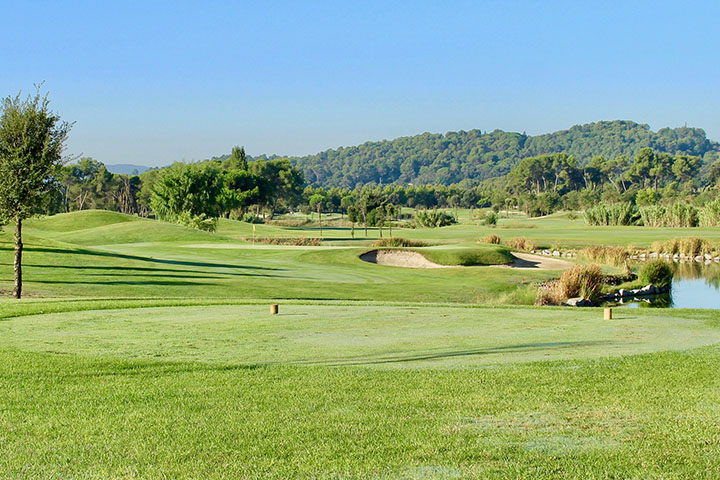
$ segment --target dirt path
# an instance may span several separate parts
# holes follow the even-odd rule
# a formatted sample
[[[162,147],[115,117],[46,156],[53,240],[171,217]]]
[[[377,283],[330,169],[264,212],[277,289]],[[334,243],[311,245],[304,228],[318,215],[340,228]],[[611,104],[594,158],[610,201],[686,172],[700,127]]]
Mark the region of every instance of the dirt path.
[[[437,264],[428,260],[421,254],[417,252],[400,250],[374,250],[361,255],[360,259],[366,262],[389,266],[412,268],[453,268],[450,266]],[[573,265],[571,262],[556,258],[551,258],[543,256],[524,253],[513,253],[517,260],[507,265],[489,265],[486,267],[509,268],[528,270],[565,270]]]

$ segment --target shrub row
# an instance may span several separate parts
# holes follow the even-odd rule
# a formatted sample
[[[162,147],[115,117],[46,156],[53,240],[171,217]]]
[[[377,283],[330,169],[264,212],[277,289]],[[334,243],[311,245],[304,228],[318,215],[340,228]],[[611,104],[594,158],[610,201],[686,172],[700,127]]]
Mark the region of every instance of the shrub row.
[[[675,238],[668,240],[652,242],[651,250],[654,252],[673,255],[678,254],[682,254],[694,257],[699,255],[712,254],[718,253],[720,249],[715,243],[703,238],[691,237],[685,238]]]
[[[536,244],[530,240],[525,237],[515,237],[506,242],[506,245],[513,249],[525,251],[530,251],[536,249]],[[495,234],[491,234],[478,241],[480,243],[497,244],[501,244],[502,242],[501,238]]]
[[[373,243],[372,246],[381,247],[424,247],[429,245],[424,242],[417,240],[406,239],[399,237],[394,237],[392,238],[387,238],[381,239]]]
[[[655,227],[675,227],[688,228],[700,226],[709,227],[720,226],[720,199],[711,202],[701,207],[696,207],[686,203],[680,202],[667,206],[657,205],[645,206],[637,208],[631,203],[600,204],[585,211],[586,222],[590,225],[600,226],[637,225]]]
[[[634,206],[629,203],[624,203],[602,204],[602,203],[585,211],[585,216],[586,222],[590,225],[603,226],[632,225],[637,221],[637,215]]]
[[[301,237],[293,238],[269,237],[259,237],[255,238],[243,238],[244,241],[252,242],[275,245],[307,246],[320,246],[322,241],[320,238]]]

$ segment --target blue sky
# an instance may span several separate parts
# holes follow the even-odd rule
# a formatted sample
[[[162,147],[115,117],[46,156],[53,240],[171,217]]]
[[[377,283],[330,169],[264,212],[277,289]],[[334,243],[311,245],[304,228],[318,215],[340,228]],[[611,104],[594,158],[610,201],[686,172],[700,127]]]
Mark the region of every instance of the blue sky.
[[[421,133],[493,128],[539,134],[597,120],[629,119],[657,127],[689,125],[704,128],[712,139],[720,140],[720,33],[720,2],[439,1],[429,2],[212,2],[74,2],[4,1],[0,23],[0,96],[14,94],[44,80],[54,108],[64,118],[76,122],[68,143],[68,154],[91,156],[106,163],[167,164],[177,160],[196,160],[228,152],[234,144],[244,145],[249,153],[306,154],[340,146]]]

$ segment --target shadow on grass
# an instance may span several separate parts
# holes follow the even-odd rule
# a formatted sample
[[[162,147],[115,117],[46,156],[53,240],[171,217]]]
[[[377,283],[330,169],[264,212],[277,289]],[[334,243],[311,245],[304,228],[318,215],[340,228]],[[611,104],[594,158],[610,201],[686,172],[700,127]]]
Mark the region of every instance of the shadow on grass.
[[[24,247],[25,252],[37,252],[41,253],[75,255],[94,256],[136,261],[154,264],[216,269],[246,270],[267,271],[287,271],[287,269],[218,263],[160,259],[141,256],[84,249],[69,249],[38,247]],[[90,266],[44,265],[31,264],[26,266],[42,268],[59,268],[78,269],[116,270],[163,271],[178,271],[188,273],[198,273],[198,271],[187,270],[161,269],[137,267],[109,266],[100,266],[94,265]],[[246,276],[250,275],[265,276],[273,276],[266,273],[253,274],[234,272],[212,272],[223,275],[235,275]],[[4,249],[11,252],[12,248],[0,247],[0,251]]]
[[[532,343],[466,350],[450,351],[429,354],[422,354],[403,356],[397,356],[374,359],[368,356],[353,357],[332,359],[323,361],[309,361],[292,362],[290,363],[336,366],[353,366],[374,365],[407,363],[420,361],[439,360],[451,358],[480,356],[504,353],[510,353],[536,351],[550,349],[554,350],[567,348],[606,345],[610,342],[592,341],[579,341],[575,342],[556,342]]]
[[[82,379],[102,377],[124,377],[141,376],[156,377],[168,375],[207,373],[217,373],[239,371],[251,371],[266,368],[263,364],[245,364],[235,365],[202,363],[198,362],[157,360],[136,360],[131,363],[114,363],[101,358],[88,370],[84,369],[80,372],[63,373],[53,372],[53,377],[73,378]],[[68,353],[45,351],[37,353],[44,355],[57,356],[68,356]]]
[[[32,283],[53,285],[54,284],[61,285],[65,284],[78,285],[141,285],[168,286],[213,286],[218,284],[208,282],[202,282],[182,280],[140,280],[136,281],[130,280],[95,280],[89,281],[67,280],[35,280],[29,279],[26,283]]]

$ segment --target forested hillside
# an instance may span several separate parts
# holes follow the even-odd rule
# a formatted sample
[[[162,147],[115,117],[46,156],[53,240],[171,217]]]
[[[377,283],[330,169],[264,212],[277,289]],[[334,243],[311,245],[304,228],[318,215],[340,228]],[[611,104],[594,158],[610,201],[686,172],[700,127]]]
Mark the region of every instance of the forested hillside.
[[[642,148],[649,147],[658,152],[679,153],[703,157],[709,152],[720,152],[720,144],[708,140],[704,130],[697,128],[663,128],[654,133],[648,125],[627,121],[603,121],[573,127],[567,130],[536,136],[498,130],[488,133],[477,130],[432,134],[428,133],[378,142],[367,142],[360,145],[329,150],[308,156],[291,158],[292,162],[302,170],[308,183],[315,186],[352,188],[370,183],[383,184],[423,184],[472,186],[487,178],[505,175],[523,158],[561,152],[574,156],[579,165],[583,165],[599,154],[610,160],[622,155],[632,158]]]

